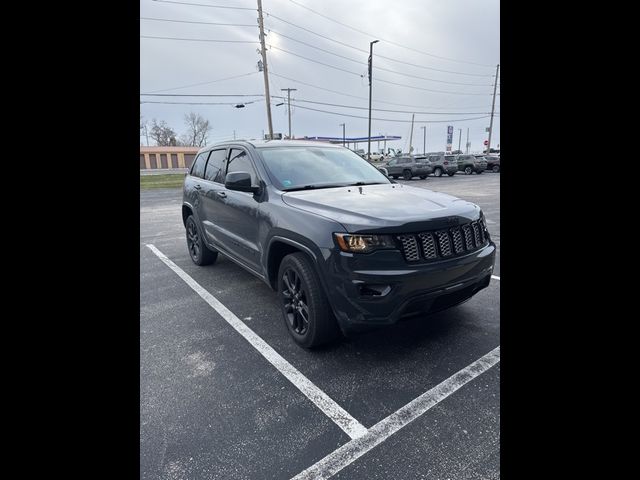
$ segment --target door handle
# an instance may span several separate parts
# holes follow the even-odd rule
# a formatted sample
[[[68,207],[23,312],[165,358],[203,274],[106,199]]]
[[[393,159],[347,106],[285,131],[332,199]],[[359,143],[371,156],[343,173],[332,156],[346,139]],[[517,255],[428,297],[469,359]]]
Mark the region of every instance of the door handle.
[[[197,184],[194,186],[195,189],[200,190],[202,188],[201,185]]]
[[[227,196],[226,192],[222,191],[217,191],[216,193],[219,197],[226,198]]]

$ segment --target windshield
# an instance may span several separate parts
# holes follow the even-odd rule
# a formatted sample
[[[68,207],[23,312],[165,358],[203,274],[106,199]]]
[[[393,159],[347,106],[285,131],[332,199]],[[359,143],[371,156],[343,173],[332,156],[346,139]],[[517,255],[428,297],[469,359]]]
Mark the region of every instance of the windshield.
[[[332,147],[305,147],[259,148],[262,155],[264,165],[274,185],[281,190],[292,190],[308,188],[327,188],[340,186],[391,183],[388,179],[374,166],[350,150]]]

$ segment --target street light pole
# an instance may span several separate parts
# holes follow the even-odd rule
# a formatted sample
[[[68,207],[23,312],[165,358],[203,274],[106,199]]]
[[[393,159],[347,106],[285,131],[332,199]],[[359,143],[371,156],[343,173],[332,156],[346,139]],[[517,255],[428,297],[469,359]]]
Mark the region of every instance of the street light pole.
[[[426,125],[419,128],[423,129],[423,154],[427,155],[426,154]]]
[[[379,39],[374,41],[370,42],[370,54],[368,64],[369,90],[369,103],[368,126],[368,151],[367,158],[370,162],[371,158],[370,156],[371,136],[371,120],[372,98],[372,62],[373,48],[373,44],[379,42]]]
[[[345,138],[346,140],[345,133],[345,123],[341,123],[341,124],[338,125],[341,126],[342,126],[343,130],[343,148],[345,145]]]
[[[459,143],[458,152],[461,152],[461,139],[462,129],[458,129],[459,131]]]

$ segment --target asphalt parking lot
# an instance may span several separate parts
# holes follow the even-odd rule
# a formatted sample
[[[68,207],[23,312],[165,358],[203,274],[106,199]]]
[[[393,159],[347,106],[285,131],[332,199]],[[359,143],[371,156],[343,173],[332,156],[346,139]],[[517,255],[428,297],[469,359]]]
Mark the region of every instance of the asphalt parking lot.
[[[378,479],[491,479],[500,478],[500,362],[500,174],[486,173],[400,182],[447,193],[478,203],[484,211],[490,233],[498,248],[492,284],[463,305],[433,315],[413,317],[391,327],[352,338],[315,351],[302,350],[288,337],[273,290],[221,255],[213,266],[197,267],[188,256],[181,216],[181,189],[140,191],[140,479],[286,479],[295,478]],[[337,407],[363,431],[361,438],[349,433],[330,417]],[[300,385],[308,383],[333,403],[320,408]],[[273,361],[269,348],[294,370],[293,380],[283,374],[283,362]],[[258,338],[244,336],[233,326],[236,319]]]

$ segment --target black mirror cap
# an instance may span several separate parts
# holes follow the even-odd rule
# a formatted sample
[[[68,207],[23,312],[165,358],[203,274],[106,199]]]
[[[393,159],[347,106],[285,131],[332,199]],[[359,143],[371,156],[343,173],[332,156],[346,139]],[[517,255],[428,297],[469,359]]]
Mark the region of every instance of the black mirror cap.
[[[257,186],[252,186],[250,172],[233,172],[227,173],[225,180],[225,187],[229,190],[239,191],[253,193],[258,193],[261,187]]]

